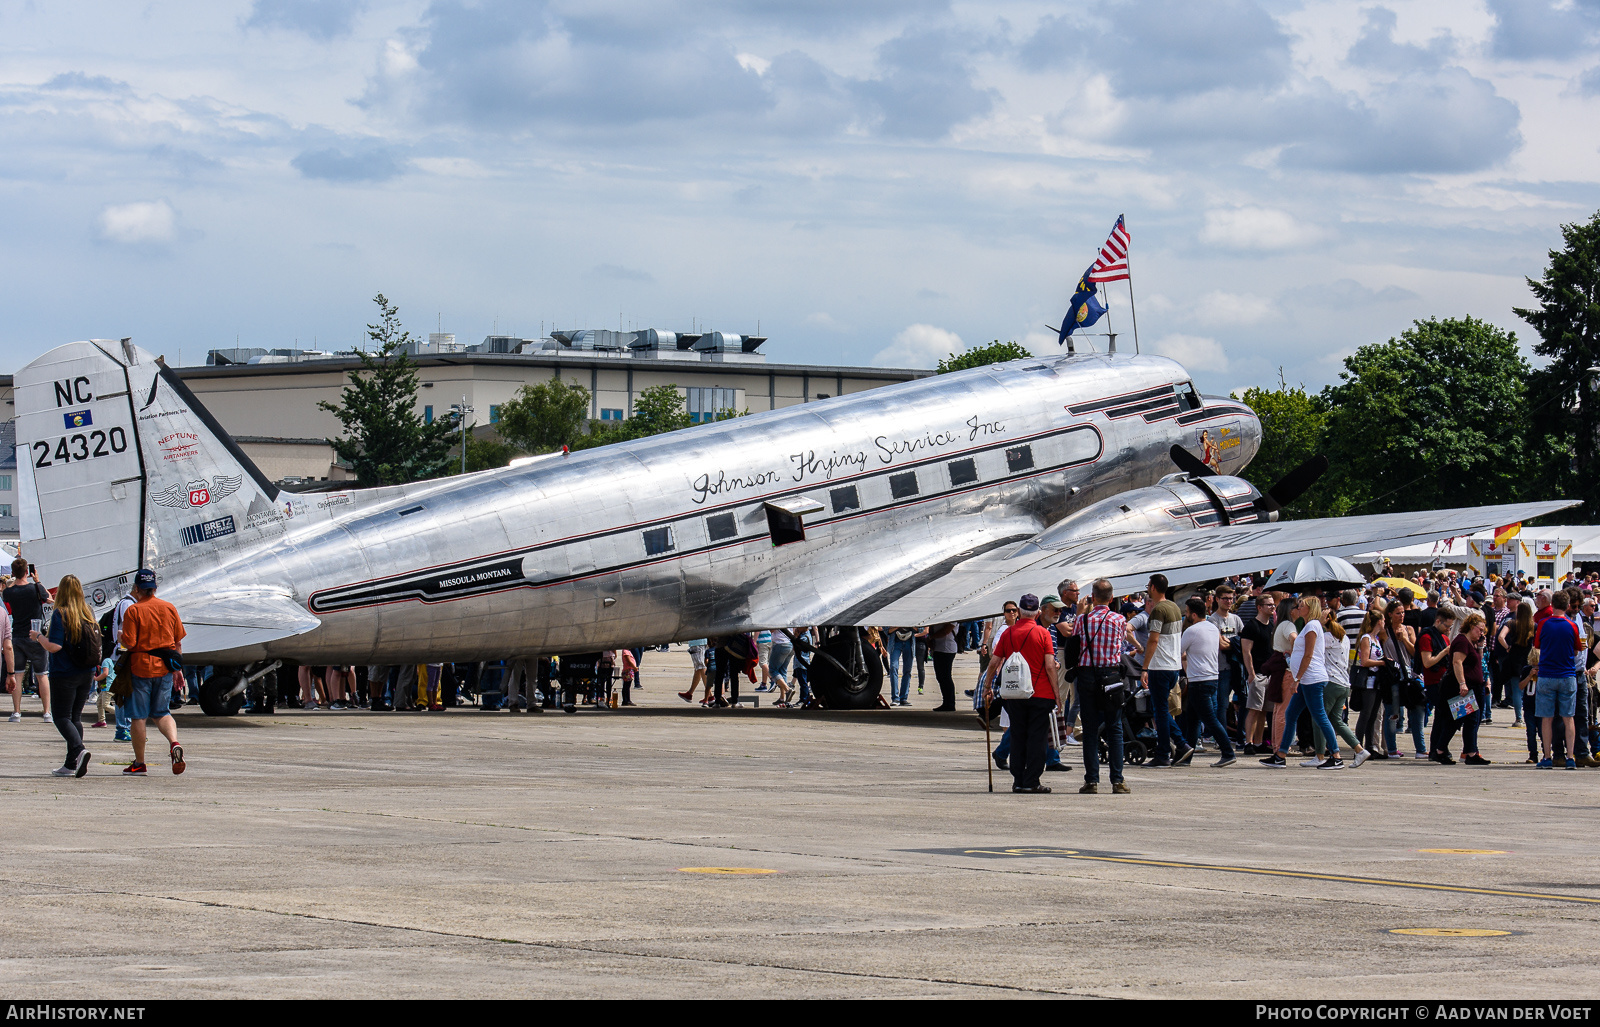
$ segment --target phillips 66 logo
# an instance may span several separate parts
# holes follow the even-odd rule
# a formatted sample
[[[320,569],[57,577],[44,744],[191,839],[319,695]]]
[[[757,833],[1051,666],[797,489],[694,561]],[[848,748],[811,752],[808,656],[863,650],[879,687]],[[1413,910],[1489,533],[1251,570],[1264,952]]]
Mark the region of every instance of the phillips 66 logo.
[[[177,509],[183,509],[203,507],[213,501],[222,499],[238,490],[244,481],[242,476],[217,475],[210,481],[203,479],[189,481],[183,484],[175,484],[153,495],[152,499],[157,505]]]

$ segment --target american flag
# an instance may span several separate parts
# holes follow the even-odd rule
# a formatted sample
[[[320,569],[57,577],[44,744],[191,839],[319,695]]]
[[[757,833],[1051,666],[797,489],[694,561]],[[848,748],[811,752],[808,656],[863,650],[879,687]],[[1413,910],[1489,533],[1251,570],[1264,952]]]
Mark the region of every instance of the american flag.
[[[1111,232],[1086,276],[1089,281],[1100,283],[1129,279],[1128,252],[1130,238],[1123,218],[1120,214]]]

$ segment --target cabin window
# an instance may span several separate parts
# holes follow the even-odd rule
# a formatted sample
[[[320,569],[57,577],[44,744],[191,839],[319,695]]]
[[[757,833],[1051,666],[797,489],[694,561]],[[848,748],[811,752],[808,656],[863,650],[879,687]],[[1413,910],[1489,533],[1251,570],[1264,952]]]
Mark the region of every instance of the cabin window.
[[[1035,463],[1030,445],[1025,445],[1006,450],[1006,457],[1009,471],[1013,473],[1033,468]]]
[[[669,526],[643,531],[643,537],[646,554],[651,557],[672,551],[675,547],[671,528]]]
[[[1201,401],[1191,381],[1176,383],[1175,389],[1180,413],[1198,409],[1201,407]]]
[[[706,523],[709,537],[712,542],[717,542],[737,536],[738,532],[733,512],[707,517]]]
[[[914,470],[889,476],[892,497],[897,500],[907,498],[918,495],[919,491]]]
[[[830,497],[833,513],[840,513],[850,510],[859,509],[860,504],[856,485],[850,485],[845,487],[837,488],[830,490]]]
[[[978,481],[978,475],[973,458],[949,462],[948,468],[952,485],[958,486]]]

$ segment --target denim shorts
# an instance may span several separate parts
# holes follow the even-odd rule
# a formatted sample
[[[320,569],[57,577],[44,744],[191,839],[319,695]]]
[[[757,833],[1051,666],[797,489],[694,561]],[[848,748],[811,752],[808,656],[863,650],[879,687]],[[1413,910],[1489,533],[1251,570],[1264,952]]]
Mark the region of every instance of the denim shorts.
[[[169,714],[169,706],[173,685],[171,673],[155,678],[133,677],[129,706],[132,720],[158,719]]]
[[[1537,680],[1535,699],[1535,717],[1546,718],[1558,716],[1571,717],[1575,715],[1576,699],[1576,679],[1571,676],[1552,678],[1539,676]]]

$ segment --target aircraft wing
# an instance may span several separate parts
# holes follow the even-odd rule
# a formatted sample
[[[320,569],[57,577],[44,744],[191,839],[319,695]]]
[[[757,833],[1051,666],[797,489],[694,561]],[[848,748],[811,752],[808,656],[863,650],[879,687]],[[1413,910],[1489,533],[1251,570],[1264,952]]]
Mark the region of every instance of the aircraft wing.
[[[1126,532],[1074,540],[1047,550],[1028,542],[966,560],[934,580],[909,579],[903,594],[880,593],[883,602],[872,610],[852,609],[850,622],[858,624],[924,624],[973,619],[997,614],[1005,600],[1030,592],[1041,596],[1054,591],[1061,579],[1074,578],[1087,596],[1092,580],[1109,577],[1119,595],[1143,588],[1151,573],[1165,573],[1174,586],[1272,568],[1288,556],[1308,552],[1344,556],[1461,535],[1527,520],[1575,505],[1579,501],[1550,501],[1457,509],[1250,524],[1167,532]]]
[[[223,652],[309,632],[320,625],[320,620],[285,593],[262,591],[207,594],[203,599],[191,601],[175,600],[187,634],[182,644],[185,655]]]

